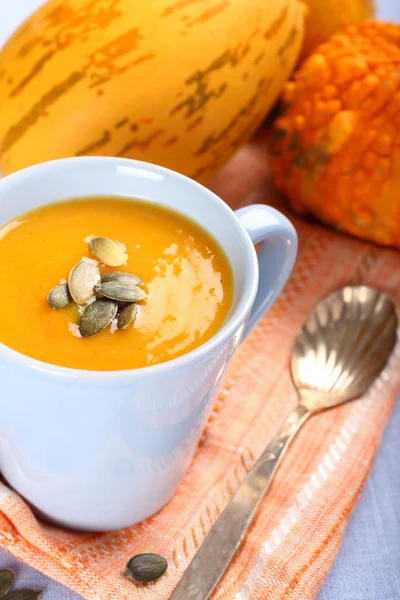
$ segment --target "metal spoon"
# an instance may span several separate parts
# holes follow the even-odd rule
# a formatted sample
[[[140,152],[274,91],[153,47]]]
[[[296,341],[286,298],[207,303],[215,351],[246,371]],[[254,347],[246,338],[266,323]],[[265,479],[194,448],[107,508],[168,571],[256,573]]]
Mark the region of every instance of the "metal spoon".
[[[291,360],[291,369],[293,382],[298,392],[299,401],[295,410],[289,414],[281,430],[271,442],[250,471],[208,534],[171,596],[169,600],[207,600],[210,596],[230,563],[257,511],[265,495],[280,461],[296,433],[310,415],[360,397],[380,373],[386,364],[396,344],[398,321],[394,303],[383,293],[364,286],[342,288],[321,301],[308,316],[295,342]]]

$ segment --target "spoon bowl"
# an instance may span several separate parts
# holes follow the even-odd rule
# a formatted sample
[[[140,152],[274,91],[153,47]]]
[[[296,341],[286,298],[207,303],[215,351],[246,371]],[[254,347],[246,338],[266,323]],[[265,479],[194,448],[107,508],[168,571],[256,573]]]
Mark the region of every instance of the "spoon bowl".
[[[397,313],[394,304],[385,293],[365,286],[347,286],[331,294],[318,303],[308,316],[295,342],[291,360],[291,371],[294,384],[299,393],[301,404],[311,411],[322,410],[356,398],[362,395],[381,372],[396,344],[398,323]]]

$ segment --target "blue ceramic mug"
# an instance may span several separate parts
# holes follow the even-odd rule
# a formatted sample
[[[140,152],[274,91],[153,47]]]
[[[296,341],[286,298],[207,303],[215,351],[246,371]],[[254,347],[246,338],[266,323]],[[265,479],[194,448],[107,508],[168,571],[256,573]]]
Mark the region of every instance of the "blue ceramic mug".
[[[107,195],[136,198],[166,206],[197,222],[219,242],[230,261],[234,272],[234,297],[230,312],[223,326],[212,338],[196,349],[174,360],[153,366],[131,370],[102,372],[69,369],[37,361],[0,344],[0,378],[2,382],[0,440],[0,469],[10,484],[48,519],[65,527],[96,531],[125,527],[148,517],[163,507],[175,492],[191,461],[228,363],[241,339],[246,336],[272,304],[289,276],[296,257],[297,241],[295,230],[289,221],[275,209],[264,205],[252,205],[234,212],[212,192],[188,178],[159,166],[125,159],[102,157],[81,157],[54,161],[30,167],[8,176],[0,182],[0,225],[27,211],[51,202],[88,196]],[[257,257],[254,245],[260,241],[262,245]]]

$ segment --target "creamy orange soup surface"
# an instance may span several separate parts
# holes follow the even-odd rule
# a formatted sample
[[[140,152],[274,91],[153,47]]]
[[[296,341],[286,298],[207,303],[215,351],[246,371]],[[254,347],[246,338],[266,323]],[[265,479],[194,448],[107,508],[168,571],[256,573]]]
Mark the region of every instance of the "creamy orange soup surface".
[[[231,307],[233,294],[233,276],[229,262],[216,241],[196,224],[177,213],[154,204],[136,200],[96,197],[65,201],[45,206],[20,216],[0,229],[0,304],[0,342],[30,357],[60,366],[89,370],[122,370],[155,365],[187,353],[211,338],[222,326]],[[53,310],[46,301],[50,288],[67,279],[71,268],[84,257],[94,258],[85,239],[92,235],[107,237],[125,244],[128,256],[127,265],[112,268],[99,264],[101,273],[118,270],[132,273],[143,279],[148,297],[138,304],[138,312],[133,325],[124,331],[113,331],[110,326],[92,337],[80,338],[72,333],[80,317],[75,303],[61,310]]]

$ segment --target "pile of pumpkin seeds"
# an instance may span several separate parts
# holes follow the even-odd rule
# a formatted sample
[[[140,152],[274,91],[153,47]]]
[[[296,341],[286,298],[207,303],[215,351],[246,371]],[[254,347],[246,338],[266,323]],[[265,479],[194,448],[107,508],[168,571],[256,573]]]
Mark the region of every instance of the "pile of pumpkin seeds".
[[[15,572],[11,569],[0,569],[0,600],[40,600],[42,594],[42,590],[37,590],[25,588],[11,590],[15,582]]]
[[[47,297],[48,304],[54,309],[63,309],[73,302],[78,306],[80,317],[75,334],[82,337],[94,336],[111,324],[111,332],[114,324],[118,330],[125,330],[131,326],[135,320],[137,313],[137,303],[146,299],[147,295],[144,289],[144,282],[138,277],[127,272],[115,271],[101,274],[99,267],[99,262],[108,267],[118,267],[126,265],[128,258],[124,244],[107,238],[89,236],[88,240],[90,249],[96,260],[85,257],[71,269],[67,282],[61,282],[50,290]]]

